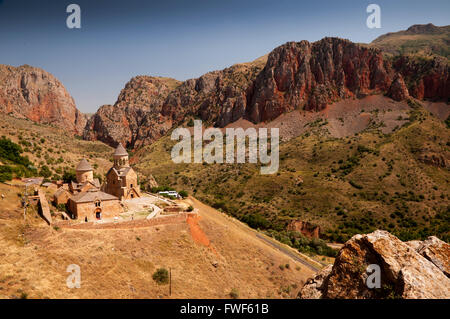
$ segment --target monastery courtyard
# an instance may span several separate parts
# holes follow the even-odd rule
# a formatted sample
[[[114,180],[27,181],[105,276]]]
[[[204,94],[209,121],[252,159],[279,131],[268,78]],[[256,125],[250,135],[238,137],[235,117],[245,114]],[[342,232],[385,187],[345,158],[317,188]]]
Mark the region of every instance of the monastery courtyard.
[[[146,218],[148,219],[156,217],[160,215],[163,207],[167,205],[165,202],[154,196],[144,194],[140,197],[126,200],[123,201],[125,212],[120,214],[120,218],[125,221],[125,220],[142,219]]]

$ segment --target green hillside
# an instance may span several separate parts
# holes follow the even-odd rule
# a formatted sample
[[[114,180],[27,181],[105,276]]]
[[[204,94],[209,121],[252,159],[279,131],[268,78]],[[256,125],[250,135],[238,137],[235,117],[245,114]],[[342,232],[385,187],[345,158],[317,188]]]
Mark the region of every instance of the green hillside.
[[[174,164],[170,158],[170,151],[175,142],[166,137],[138,152],[139,162],[136,167],[143,175],[152,174],[160,185],[186,190],[201,200],[245,222],[251,221],[251,226],[282,234],[291,220],[298,219],[322,226],[324,239],[342,242],[357,233],[366,233],[376,229],[387,229],[404,240],[423,239],[430,235],[435,235],[447,241],[450,239],[449,170],[432,161],[436,158],[448,161],[450,148],[450,132],[446,124],[432,115],[416,102],[411,102],[412,108],[409,115],[409,121],[391,134],[384,134],[376,127],[369,128],[361,133],[348,138],[331,138],[316,128],[280,145],[280,169],[276,175],[260,175],[258,164]]]
[[[0,160],[2,164],[0,166],[0,181],[3,182],[10,180],[14,177],[18,177],[31,176],[37,172],[36,168],[34,168],[32,163],[27,156],[22,156],[23,151],[20,145],[13,142],[9,139],[4,136],[0,137]]]
[[[412,54],[429,55],[431,54],[445,56],[448,60],[450,57],[450,51],[449,47],[450,41],[450,26],[437,27],[431,24],[425,25],[415,25],[403,31],[388,33],[379,37],[373,41],[370,45],[381,49],[385,52],[392,55],[405,54]]]

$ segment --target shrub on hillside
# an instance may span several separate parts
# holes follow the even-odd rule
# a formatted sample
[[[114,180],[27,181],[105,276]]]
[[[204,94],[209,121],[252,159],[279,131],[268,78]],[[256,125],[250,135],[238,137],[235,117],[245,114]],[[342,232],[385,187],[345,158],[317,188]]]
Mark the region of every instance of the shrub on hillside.
[[[61,211],[68,212],[68,210],[66,204],[58,204],[56,207],[58,211]]]
[[[0,165],[0,182],[3,182],[11,180],[13,177],[12,173],[12,169],[11,167],[6,165],[2,165],[1,167]]]
[[[36,169],[32,166],[32,162],[29,160],[27,156],[20,156],[23,151],[21,147],[17,144],[13,142],[5,137],[0,138],[0,159],[5,165],[0,166],[0,181],[4,182],[11,179],[15,177],[19,178],[24,176],[29,177],[36,173]]]
[[[160,268],[156,270],[152,277],[155,282],[160,285],[167,284],[169,281],[169,273],[167,269],[163,268]]]
[[[328,246],[325,241],[315,238],[308,238],[299,232],[293,231],[278,231],[270,230],[265,233],[281,242],[299,250],[300,252],[307,253],[329,256],[330,257],[335,257],[338,251]]]
[[[17,164],[22,165],[26,167],[32,164],[28,158],[29,157],[24,157],[20,155],[23,151],[21,147],[17,144],[6,138],[1,138],[0,141],[0,159],[9,161],[15,164]]]
[[[48,166],[44,165],[40,168],[39,175],[43,177],[48,178],[52,176],[52,173]]]
[[[231,294],[229,294],[232,299],[238,299],[239,297],[239,293],[237,289],[235,288],[233,288],[230,293]]]
[[[184,190],[183,190],[179,192],[179,195],[184,198],[188,197],[188,192]]]
[[[250,214],[242,217],[242,221],[249,225],[251,228],[258,229],[267,229],[269,226],[269,221],[263,216],[259,214]]]
[[[63,175],[62,178],[65,183],[70,183],[72,181],[76,181],[76,172],[73,170],[66,170]]]

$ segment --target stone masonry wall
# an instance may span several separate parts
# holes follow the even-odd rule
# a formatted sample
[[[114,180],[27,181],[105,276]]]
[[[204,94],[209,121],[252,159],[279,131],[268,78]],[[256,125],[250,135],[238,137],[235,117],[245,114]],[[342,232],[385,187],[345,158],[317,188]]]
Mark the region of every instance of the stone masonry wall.
[[[72,224],[68,221],[59,222],[58,226],[65,228],[74,229],[120,229],[139,228],[150,227],[160,225],[181,223],[186,222],[187,216],[192,215],[196,215],[196,213],[179,213],[181,214],[171,215],[149,219],[144,219],[120,222],[102,223],[87,222],[87,223]]]

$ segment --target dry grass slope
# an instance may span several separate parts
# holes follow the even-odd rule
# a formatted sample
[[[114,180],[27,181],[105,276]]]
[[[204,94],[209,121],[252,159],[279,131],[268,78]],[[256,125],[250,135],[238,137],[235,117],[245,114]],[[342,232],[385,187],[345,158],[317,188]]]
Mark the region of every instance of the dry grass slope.
[[[0,298],[7,298],[230,298],[230,291],[239,291],[239,298],[293,298],[306,279],[313,274],[311,270],[258,239],[252,230],[233,219],[196,201],[189,202],[199,209],[201,220],[197,223],[215,250],[194,241],[186,223],[145,228],[113,230],[84,230],[56,229],[49,227],[31,210],[27,212],[27,224],[23,224],[22,215],[17,196],[8,186],[2,185],[0,190],[8,193],[6,200],[11,204],[0,212]],[[70,289],[66,287],[67,267],[70,263],[81,266],[81,289]],[[151,275],[159,268],[172,269],[172,295],[169,296],[169,286],[156,284]],[[291,267],[282,269],[287,263]]]

